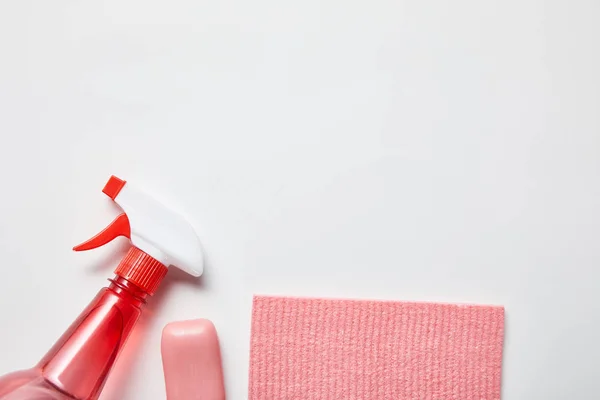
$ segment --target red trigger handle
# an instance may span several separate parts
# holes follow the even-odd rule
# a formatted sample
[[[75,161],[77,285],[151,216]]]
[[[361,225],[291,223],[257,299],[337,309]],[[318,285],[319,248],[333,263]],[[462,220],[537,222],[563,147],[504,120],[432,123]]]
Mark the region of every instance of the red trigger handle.
[[[131,239],[131,231],[129,219],[125,213],[122,213],[102,231],[90,239],[78,245],[73,248],[74,251],[83,251],[97,248],[106,244],[119,236],[124,236]]]

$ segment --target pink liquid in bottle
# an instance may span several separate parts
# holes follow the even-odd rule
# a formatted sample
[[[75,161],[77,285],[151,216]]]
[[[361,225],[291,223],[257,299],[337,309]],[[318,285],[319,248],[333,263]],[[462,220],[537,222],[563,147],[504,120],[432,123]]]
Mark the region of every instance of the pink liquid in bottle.
[[[0,378],[0,400],[62,400],[66,399],[89,400],[97,399],[117,358],[139,317],[146,298],[150,293],[118,274],[111,282],[108,288],[103,288],[94,299],[37,365],[31,369],[12,373]],[[154,289],[166,272],[166,266],[163,270],[158,270],[153,285]],[[132,247],[131,253],[141,251]],[[150,257],[145,254],[140,257]]]

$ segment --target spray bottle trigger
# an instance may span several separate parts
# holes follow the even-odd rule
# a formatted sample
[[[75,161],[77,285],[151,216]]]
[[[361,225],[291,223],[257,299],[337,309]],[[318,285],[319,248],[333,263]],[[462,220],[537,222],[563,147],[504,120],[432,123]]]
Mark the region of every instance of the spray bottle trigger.
[[[125,213],[122,213],[103,230],[92,238],[78,245],[73,248],[74,251],[84,251],[94,249],[104,245],[108,243],[119,236],[124,236],[130,239],[131,237],[131,229],[129,219]]]

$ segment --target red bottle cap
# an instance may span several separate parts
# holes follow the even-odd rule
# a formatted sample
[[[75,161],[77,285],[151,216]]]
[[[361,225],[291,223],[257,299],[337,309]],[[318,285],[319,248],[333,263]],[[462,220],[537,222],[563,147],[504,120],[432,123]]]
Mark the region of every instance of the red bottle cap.
[[[164,265],[152,257],[136,247],[132,246],[129,251],[117,267],[115,271],[116,274],[134,284],[146,292],[150,295],[154,293],[169,269]]]

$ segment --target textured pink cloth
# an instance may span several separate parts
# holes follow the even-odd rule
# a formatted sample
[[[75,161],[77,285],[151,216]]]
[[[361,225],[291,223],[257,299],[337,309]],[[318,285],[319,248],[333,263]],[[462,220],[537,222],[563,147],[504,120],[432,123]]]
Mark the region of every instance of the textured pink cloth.
[[[500,388],[504,319],[503,307],[375,301],[336,300],[271,297],[255,297],[253,304],[249,396],[251,400],[500,400]]]

